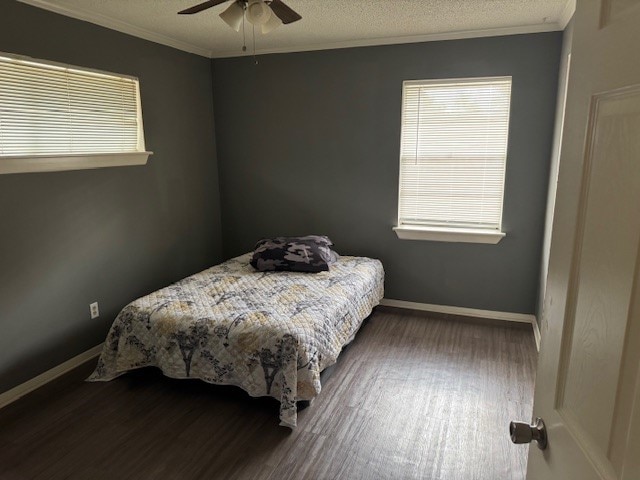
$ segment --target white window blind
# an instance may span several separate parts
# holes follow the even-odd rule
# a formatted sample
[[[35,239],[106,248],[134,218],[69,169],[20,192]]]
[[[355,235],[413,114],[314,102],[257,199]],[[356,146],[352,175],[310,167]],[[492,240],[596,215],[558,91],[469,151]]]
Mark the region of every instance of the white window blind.
[[[428,81],[405,81],[403,87],[403,99],[400,168],[399,203],[399,226],[437,227],[500,230],[501,223],[510,108],[511,77],[497,77]]]
[[[43,62],[0,54],[0,169],[4,158],[74,156],[128,154],[145,152],[138,80],[136,78],[87,70],[49,62]]]

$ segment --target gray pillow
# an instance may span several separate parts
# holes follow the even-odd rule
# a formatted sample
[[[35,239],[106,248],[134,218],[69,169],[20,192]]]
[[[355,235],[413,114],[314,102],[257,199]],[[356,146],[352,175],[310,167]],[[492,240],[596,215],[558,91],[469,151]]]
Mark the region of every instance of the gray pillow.
[[[329,270],[329,265],[337,260],[338,255],[330,248],[333,244],[327,236],[309,235],[301,237],[279,237],[262,239],[256,244],[250,264],[259,271],[289,271],[314,273]]]

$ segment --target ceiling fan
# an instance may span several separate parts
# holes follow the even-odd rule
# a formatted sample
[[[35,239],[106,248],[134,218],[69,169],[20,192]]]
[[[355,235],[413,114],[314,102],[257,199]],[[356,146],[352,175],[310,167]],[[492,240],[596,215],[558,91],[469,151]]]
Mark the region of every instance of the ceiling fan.
[[[244,16],[252,25],[261,26],[263,35],[283,24],[289,24],[297,21],[302,18],[299,14],[286,5],[282,0],[234,0],[232,3],[220,16],[230,27],[239,32]],[[181,11],[177,14],[194,14],[226,2],[230,0],[209,0],[202,3]]]

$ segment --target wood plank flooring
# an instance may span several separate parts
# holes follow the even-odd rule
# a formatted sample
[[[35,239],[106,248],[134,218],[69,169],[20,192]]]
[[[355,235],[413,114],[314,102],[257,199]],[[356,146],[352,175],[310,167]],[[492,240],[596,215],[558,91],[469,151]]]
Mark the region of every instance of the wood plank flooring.
[[[212,386],[199,381],[167,379],[153,369],[139,370],[108,383],[85,383],[79,380],[90,372],[84,366],[0,411],[0,480],[253,479],[276,480],[299,479],[372,479],[515,480],[525,477],[527,447],[510,444],[507,422],[531,417],[536,354],[531,330],[429,317],[423,314],[378,309],[367,321],[352,344],[344,350],[337,364],[323,373],[323,391],[313,404],[299,412],[298,427],[294,431],[278,426],[278,402],[268,399],[252,399],[237,388]]]

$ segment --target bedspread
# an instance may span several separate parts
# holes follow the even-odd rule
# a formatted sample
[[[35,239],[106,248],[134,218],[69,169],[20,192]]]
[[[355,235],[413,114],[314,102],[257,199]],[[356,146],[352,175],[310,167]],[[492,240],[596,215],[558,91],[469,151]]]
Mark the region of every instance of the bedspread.
[[[320,371],[335,362],[343,346],[352,340],[360,325],[383,296],[384,271],[381,262],[370,258],[342,256],[331,266],[330,271],[312,274],[291,272],[256,272],[249,264],[250,254],[246,254],[191,276],[132,302],[121,311],[110,329],[96,368],[88,381],[107,381],[133,369],[149,366],[159,367],[166,376],[177,378],[197,378],[213,384],[237,385],[253,396],[270,396],[280,400],[280,424],[294,428],[297,418],[296,400],[311,400],[321,392]]]

